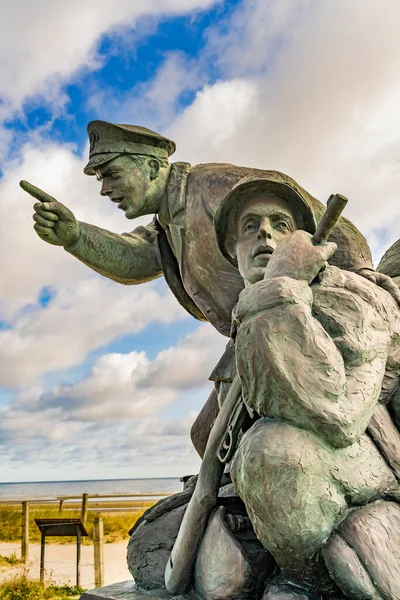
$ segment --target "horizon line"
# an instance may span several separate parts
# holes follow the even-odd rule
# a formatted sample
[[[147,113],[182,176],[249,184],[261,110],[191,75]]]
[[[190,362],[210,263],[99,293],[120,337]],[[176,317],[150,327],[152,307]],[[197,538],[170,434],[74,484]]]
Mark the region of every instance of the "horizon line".
[[[171,476],[167,477],[154,477],[128,478],[94,479],[65,480],[46,480],[24,481],[0,481],[0,485],[15,484],[45,483],[70,483],[91,482],[114,481],[133,481],[161,479],[180,479],[180,476]]]

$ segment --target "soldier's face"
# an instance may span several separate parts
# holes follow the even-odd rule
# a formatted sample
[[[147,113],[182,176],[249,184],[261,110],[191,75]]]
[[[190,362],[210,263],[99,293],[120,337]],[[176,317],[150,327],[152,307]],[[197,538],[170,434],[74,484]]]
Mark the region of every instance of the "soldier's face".
[[[264,195],[252,198],[243,204],[238,216],[237,229],[236,255],[240,274],[246,282],[252,284],[262,279],[267,265],[273,252],[280,240],[299,228],[290,205],[286,200],[273,196]]]
[[[150,173],[146,161],[137,164],[130,155],[120,155],[114,159],[100,166],[96,172],[97,179],[102,182],[101,195],[109,197],[111,201],[116,203],[119,209],[123,210],[127,219],[132,219],[142,215],[151,213],[146,202],[151,183]]]

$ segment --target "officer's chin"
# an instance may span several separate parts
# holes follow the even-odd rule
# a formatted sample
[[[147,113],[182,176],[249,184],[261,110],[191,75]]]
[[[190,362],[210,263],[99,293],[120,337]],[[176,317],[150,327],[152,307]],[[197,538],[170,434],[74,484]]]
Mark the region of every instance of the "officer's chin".
[[[140,205],[142,206],[129,206],[125,209],[124,214],[125,212],[125,217],[130,220],[135,219],[142,216],[153,214],[154,213],[147,209],[145,205]]]
[[[139,210],[138,210],[133,207],[129,206],[124,212],[126,218],[130,220],[134,219],[138,217],[142,216],[143,213]]]

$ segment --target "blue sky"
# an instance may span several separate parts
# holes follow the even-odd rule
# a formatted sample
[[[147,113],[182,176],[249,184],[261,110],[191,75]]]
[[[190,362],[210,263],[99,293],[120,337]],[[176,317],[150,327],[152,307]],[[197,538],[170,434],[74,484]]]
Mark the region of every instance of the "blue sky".
[[[23,134],[28,137],[32,130],[45,127],[47,136],[52,139],[63,143],[70,142],[76,144],[76,150],[79,155],[83,152],[87,140],[86,126],[89,121],[104,116],[90,105],[88,93],[106,89],[118,98],[131,99],[140,93],[141,88],[150,80],[169,55],[176,53],[189,60],[198,58],[206,43],[207,31],[217,22],[223,22],[240,2],[232,0],[224,3],[217,2],[207,10],[191,11],[187,14],[161,20],[144,15],[138,18],[134,31],[112,32],[101,35],[96,43],[96,51],[99,67],[94,70],[85,69],[72,75],[71,80],[63,86],[63,91],[66,95],[66,102],[60,115],[55,115],[53,104],[44,102],[45,98],[29,97],[23,105],[23,113],[14,116],[5,122],[6,127],[19,134],[15,148],[15,152],[24,142]],[[197,88],[183,90],[177,101],[177,108],[180,110],[192,102]],[[207,73],[207,80],[212,83],[218,76],[218,69],[210,68]],[[149,126],[159,117],[155,111],[143,125]]]
[[[384,1],[385,6],[339,0],[167,0],[92,2],[45,0],[32,4],[26,1],[22,10],[9,4],[3,12],[0,41],[0,167],[1,252],[0,279],[0,449],[2,461],[1,481],[160,476],[176,476],[197,471],[199,462],[189,440],[189,428],[211,389],[207,379],[226,341],[208,325],[201,325],[182,311],[162,280],[139,286],[121,286],[96,274],[63,251],[39,240],[32,227],[32,202],[18,187],[19,178],[29,179],[70,207],[79,219],[119,232],[128,231],[152,217],[129,223],[99,196],[99,183],[82,174],[88,151],[86,124],[95,118],[152,127],[176,141],[178,150],[172,159],[192,162],[224,162],[284,170],[323,202],[335,191],[350,197],[347,214],[367,237],[376,261],[399,236],[399,143],[400,137],[398,63],[400,40],[396,30],[400,9],[396,0]],[[140,381],[152,372],[162,382],[141,392]],[[114,440],[124,440],[123,451],[117,449]]]

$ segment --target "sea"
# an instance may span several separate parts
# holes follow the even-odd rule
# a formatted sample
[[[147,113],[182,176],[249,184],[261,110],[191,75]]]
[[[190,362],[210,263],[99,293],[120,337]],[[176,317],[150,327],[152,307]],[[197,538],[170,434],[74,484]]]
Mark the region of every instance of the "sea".
[[[160,495],[182,491],[183,485],[179,478],[156,478],[152,479],[122,479],[100,480],[65,481],[5,483],[0,483],[0,501],[14,500],[19,501],[25,500],[56,499],[61,496],[77,496],[87,493],[91,495],[99,494],[104,495],[120,494],[122,498],[126,494],[139,494],[144,500],[147,494],[160,494]]]

